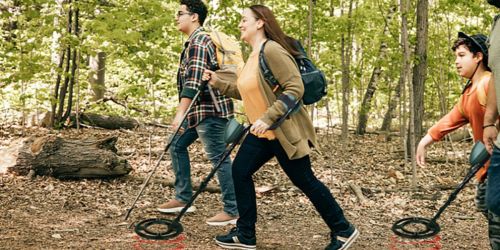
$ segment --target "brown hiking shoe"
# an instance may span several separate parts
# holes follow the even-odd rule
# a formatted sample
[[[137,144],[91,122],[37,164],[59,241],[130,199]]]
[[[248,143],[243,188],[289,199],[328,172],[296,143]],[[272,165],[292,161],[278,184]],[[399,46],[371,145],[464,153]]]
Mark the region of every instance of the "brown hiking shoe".
[[[166,213],[178,213],[184,208],[186,204],[177,200],[173,199],[169,201],[160,205],[157,209],[159,212]],[[187,210],[186,212],[193,212],[197,209],[193,206],[190,206]]]
[[[234,225],[236,224],[237,220],[240,217],[236,216],[232,216],[228,214],[225,212],[221,212],[212,217],[207,220],[206,223],[213,226],[223,226],[231,224]]]

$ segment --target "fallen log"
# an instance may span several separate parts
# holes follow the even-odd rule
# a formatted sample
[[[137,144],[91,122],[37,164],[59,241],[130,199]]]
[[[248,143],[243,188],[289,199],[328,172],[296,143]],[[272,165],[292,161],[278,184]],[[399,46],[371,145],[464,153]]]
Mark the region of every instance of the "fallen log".
[[[126,117],[102,115],[93,113],[80,113],[79,118],[79,123],[85,125],[93,127],[97,127],[114,130],[115,129],[133,129],[139,126],[141,124],[135,119]],[[52,113],[50,112],[44,112],[46,113],[31,114],[30,125],[33,126],[49,127],[51,123]],[[72,113],[69,118],[68,127],[77,127],[76,120],[76,114]]]
[[[121,176],[127,174],[132,170],[126,159],[120,157],[116,154],[117,150],[115,146],[118,137],[113,137],[97,140],[73,140],[65,139],[52,135],[37,138],[33,137],[20,139],[12,143],[10,147],[0,151],[0,173],[12,173],[20,175],[28,175],[30,171],[34,171],[36,175],[43,175],[52,176],[58,178],[96,178]]]
[[[79,118],[79,122],[90,126],[103,128],[108,129],[133,129],[139,126],[139,122],[133,118],[129,118],[117,116],[112,116],[102,115],[90,113],[81,113]],[[76,115],[71,115],[71,122],[72,120],[74,125],[76,128]]]

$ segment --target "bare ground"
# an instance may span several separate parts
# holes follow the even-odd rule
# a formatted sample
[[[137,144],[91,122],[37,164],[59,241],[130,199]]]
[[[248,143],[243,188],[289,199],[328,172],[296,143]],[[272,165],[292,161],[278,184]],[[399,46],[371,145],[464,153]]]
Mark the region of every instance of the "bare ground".
[[[184,233],[177,239],[170,241],[147,241],[136,236],[132,228],[135,222],[149,218],[173,218],[155,212],[155,206],[172,197],[174,193],[172,188],[164,185],[162,180],[173,178],[168,158],[164,160],[137,205],[128,221],[123,221],[125,213],[140,189],[142,181],[157,160],[167,136],[164,130],[151,128],[132,131],[112,131],[92,129],[55,131],[34,128],[26,131],[26,135],[44,135],[48,133],[56,133],[67,138],[100,138],[111,135],[119,136],[118,147],[121,154],[128,159],[134,170],[129,176],[115,179],[62,180],[39,176],[32,180],[24,176],[0,175],[0,249],[220,249],[212,242],[215,235],[227,232],[231,227],[210,227],[204,221],[222,209],[219,194],[203,192],[195,202],[197,211],[182,218]],[[330,189],[343,208],[348,218],[362,233],[351,249],[431,249],[432,244],[418,246],[408,243],[400,243],[403,239],[395,238],[390,228],[393,222],[407,216],[431,217],[444,202],[452,190],[442,187],[452,187],[461,181],[469,166],[466,162],[470,142],[454,143],[454,152],[445,154],[445,142],[429,149],[428,164],[426,168],[418,168],[418,191],[411,191],[411,166],[404,167],[399,139],[387,142],[380,135],[368,135],[364,137],[351,137],[347,146],[342,146],[338,135],[321,131],[320,139],[321,147],[312,155],[316,174]],[[329,242],[329,231],[306,197],[296,190],[274,161],[265,165],[255,176],[256,187],[269,186],[275,188],[270,191],[260,194],[258,200],[257,249],[323,249]],[[474,184],[468,184],[438,221],[442,229],[440,234],[442,249],[488,249],[486,221],[482,214],[476,212],[473,200],[475,192]],[[199,143],[192,147],[193,182],[198,183],[211,170]],[[22,136],[20,127],[0,127],[0,148],[8,146],[10,142]],[[367,203],[361,204],[349,187],[349,182],[361,187],[367,199]],[[153,152],[150,160],[149,151]]]

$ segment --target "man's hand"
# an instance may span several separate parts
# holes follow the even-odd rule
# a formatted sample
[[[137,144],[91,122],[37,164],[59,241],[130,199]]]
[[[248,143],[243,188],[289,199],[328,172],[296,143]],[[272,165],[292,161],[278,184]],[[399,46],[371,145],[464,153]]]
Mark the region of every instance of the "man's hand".
[[[183,123],[182,117],[183,119],[183,114],[181,112],[177,112],[176,115],[173,120],[171,124],[172,129],[175,131],[180,127],[179,132],[179,134],[182,134],[184,131],[185,130],[181,127],[179,126],[182,126],[182,121]]]
[[[485,127],[483,131],[483,141],[485,145],[486,149],[490,155],[491,155],[493,151],[493,147],[494,143],[496,140],[498,132],[496,126],[487,126],[489,127]]]

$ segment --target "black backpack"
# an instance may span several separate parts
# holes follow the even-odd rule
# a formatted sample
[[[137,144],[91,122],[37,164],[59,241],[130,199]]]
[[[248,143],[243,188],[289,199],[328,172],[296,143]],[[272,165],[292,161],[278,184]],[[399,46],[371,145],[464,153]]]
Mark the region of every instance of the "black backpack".
[[[301,55],[294,57],[299,69],[302,79],[304,86],[304,93],[302,99],[303,103],[307,105],[312,104],[318,101],[328,93],[326,92],[327,84],[326,79],[323,72],[317,68],[307,56],[305,51],[303,47],[299,41],[295,40],[295,44],[297,49],[301,52]],[[279,82],[275,79],[273,73],[269,67],[264,55],[264,50],[266,43],[270,40],[266,40],[263,44],[260,50],[259,57],[259,65],[265,79],[273,90],[278,86],[279,86]]]

